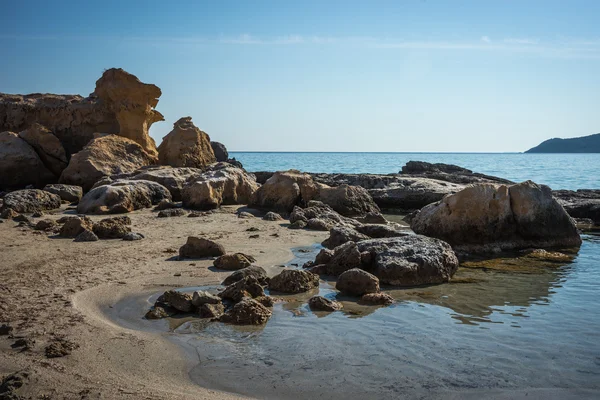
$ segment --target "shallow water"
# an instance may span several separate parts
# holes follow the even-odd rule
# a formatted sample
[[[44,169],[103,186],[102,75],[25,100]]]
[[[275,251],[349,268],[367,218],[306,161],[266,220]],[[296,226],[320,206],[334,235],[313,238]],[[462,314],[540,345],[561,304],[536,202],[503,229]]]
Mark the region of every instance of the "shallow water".
[[[554,189],[600,188],[600,154],[534,154],[512,153],[349,153],[237,152],[233,152],[229,155],[241,161],[248,171],[270,171],[296,169],[309,172],[340,173],[375,173],[379,174],[398,173],[406,162],[413,160],[441,163],[454,164],[479,172],[504,178],[517,182],[529,180],[548,185]]]
[[[198,364],[191,372],[192,379],[203,386],[269,399],[428,398],[501,398],[600,398],[600,237],[586,235],[579,253],[572,263],[528,266],[522,273],[506,272],[514,267],[514,260],[470,264],[470,268],[460,268],[451,284],[387,291],[399,301],[390,307],[362,307],[342,296],[344,312],[312,313],[305,301],[318,292],[284,296],[287,302],[275,304],[273,316],[264,327],[237,327],[223,324],[181,320],[172,325],[172,338],[183,344],[194,357],[198,357]],[[165,321],[140,320],[150,303],[146,297],[116,305],[128,318],[121,318],[121,323],[140,328],[166,331],[170,328]],[[319,246],[295,249],[296,258],[288,264],[300,264],[313,257]],[[329,282],[323,281],[319,293],[331,298],[338,295]]]

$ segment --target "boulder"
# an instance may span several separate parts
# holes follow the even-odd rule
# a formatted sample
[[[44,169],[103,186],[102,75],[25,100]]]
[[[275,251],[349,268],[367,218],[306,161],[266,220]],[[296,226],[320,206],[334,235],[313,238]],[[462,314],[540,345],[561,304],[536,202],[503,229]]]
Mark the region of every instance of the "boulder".
[[[203,170],[196,168],[188,168],[184,167],[176,168],[168,166],[161,166],[159,167],[152,167],[144,168],[126,176],[122,177],[123,178],[134,180],[146,180],[156,182],[167,188],[170,192],[174,201],[182,201],[182,191],[186,182],[203,173]],[[118,175],[116,178],[120,178]]]
[[[179,251],[179,256],[182,258],[194,258],[217,257],[225,254],[225,250],[222,245],[210,240],[193,236],[189,236],[187,240],[186,244],[181,247]]]
[[[595,225],[600,226],[600,189],[580,189],[576,191],[562,190],[553,191],[553,194],[559,203],[571,217],[575,218],[592,220]]]
[[[298,221],[306,222],[309,229],[322,230],[328,230],[337,225],[353,227],[361,224],[353,219],[342,216],[331,208],[331,207],[319,201],[310,201],[306,208],[295,207],[290,215],[290,222],[294,223]],[[309,221],[315,219],[310,225]]]
[[[320,251],[317,255],[314,261],[314,265],[326,264],[330,261],[334,254],[334,251],[325,248],[320,250]]]
[[[369,293],[362,296],[360,300],[360,303],[368,305],[391,305],[394,301],[393,297],[385,293],[380,292],[378,293]]]
[[[441,200],[444,196],[455,193],[465,188],[464,185],[426,178],[397,178],[394,182],[382,188],[372,189],[368,192],[379,207],[404,211],[410,211],[421,208],[431,203]]]
[[[336,284],[336,289],[345,294],[356,296],[361,296],[370,293],[376,293],[380,291],[379,283],[379,279],[375,276],[359,268],[353,268],[342,273],[338,278]]]
[[[56,221],[49,219],[45,219],[37,222],[34,229],[44,231],[48,231],[52,230],[57,227],[57,225]]]
[[[318,197],[318,200],[328,205],[334,210],[343,216],[350,217],[364,216],[369,213],[379,213],[379,208],[374,202],[371,196],[367,190],[359,186],[352,186],[345,184],[335,187],[321,187]]]
[[[68,164],[68,161],[66,153],[58,138],[49,130],[40,124],[34,123],[27,129],[19,133],[19,137],[27,142],[37,153],[45,167],[52,172],[57,180]]]
[[[285,293],[302,293],[318,287],[319,285],[319,276],[308,271],[302,270],[285,269],[279,274],[270,279],[269,284],[269,290]]]
[[[282,221],[283,219],[283,218],[280,214],[270,211],[263,216],[263,220],[270,221]]]
[[[254,207],[280,211],[291,212],[296,205],[304,206],[311,200],[317,199],[321,185],[314,182],[311,176],[296,170],[276,172],[257,190],[251,201],[251,206]]]
[[[316,311],[326,311],[331,312],[339,310],[343,308],[343,305],[339,302],[328,299],[322,296],[314,296],[309,299],[308,304],[311,310]]]
[[[505,179],[474,172],[468,169],[458,166],[450,164],[436,163],[435,164],[421,161],[409,161],[402,168],[400,173],[404,175],[419,176],[455,183],[463,184],[486,183],[495,183],[512,184],[513,182]]]
[[[236,271],[227,277],[227,278],[221,283],[226,286],[241,280],[249,276],[253,276],[261,285],[266,285],[269,279],[268,278],[266,272],[262,267],[256,266],[250,266]]]
[[[98,241],[99,239],[97,235],[91,231],[86,229],[79,234],[75,237],[74,241],[77,242],[91,242]]]
[[[306,227],[311,230],[324,231],[328,231],[333,227],[335,223],[330,220],[319,218],[312,218],[307,221],[307,223]]]
[[[241,253],[235,253],[231,254],[226,254],[219,257],[214,261],[214,265],[216,268],[228,270],[239,270],[251,266],[256,260],[251,256]]]
[[[72,156],[69,164],[60,177],[60,182],[80,186],[86,191],[91,189],[98,180],[113,175],[133,172],[143,166],[150,165],[156,163],[156,158],[145,151],[141,145],[129,139],[115,135],[96,135],[82,150]]]
[[[169,134],[165,136],[158,149],[159,153],[159,163],[162,165],[169,165],[175,167],[184,167],[203,168],[217,161],[211,145],[209,136],[194,125],[191,117],[183,117],[174,123],[174,128]]]
[[[123,239],[127,234],[131,232],[131,228],[126,225],[123,220],[117,217],[118,218],[107,218],[94,223],[92,229],[95,234],[101,239]]]
[[[11,209],[19,213],[31,213],[60,208],[61,204],[61,200],[59,196],[39,189],[25,189],[11,192],[4,196],[3,209]]]
[[[190,294],[184,293],[174,290],[167,291],[161,296],[160,301],[165,303],[169,305],[177,310],[181,312],[188,313],[193,310],[192,297]]]
[[[221,303],[215,304],[205,303],[200,306],[198,310],[199,316],[202,318],[212,318],[217,319],[221,317],[224,313],[225,309],[224,305]]]
[[[333,227],[330,231],[330,237],[324,241],[323,241],[322,245],[330,249],[333,249],[347,242],[357,242],[370,239],[370,236],[364,234],[359,232],[353,228],[346,226],[341,225]]]
[[[553,197],[550,188],[527,181],[522,183],[509,186],[503,185],[481,184],[469,187],[453,195],[448,196],[438,203],[427,206],[414,216],[411,222],[411,228],[417,233],[445,240],[458,250],[470,252],[485,252],[531,248],[566,247],[579,247],[582,242],[574,222],[559,203]]]
[[[58,195],[63,201],[67,201],[71,203],[78,203],[83,195],[83,191],[82,187],[73,185],[59,184],[49,184],[44,187],[44,191]]]
[[[75,238],[79,235],[85,231],[92,231],[93,227],[93,222],[89,218],[85,217],[69,217],[64,223],[59,232],[59,236],[67,238]]]
[[[136,241],[144,239],[145,237],[143,234],[135,232],[128,232],[121,238],[125,241]]]
[[[44,164],[34,149],[25,141],[16,134],[12,132],[0,132],[0,188],[21,188],[31,184],[37,187],[41,187],[45,184],[57,180],[54,175]]]
[[[349,241],[335,248],[329,261],[325,263],[326,267],[325,269],[328,275],[337,276],[348,270],[361,267],[362,262],[361,257],[361,253],[356,243],[352,241]]]
[[[198,307],[202,306],[204,304],[221,304],[221,298],[208,292],[204,291],[195,291],[192,296],[192,302],[193,306]]]
[[[76,211],[81,214],[104,214],[127,213],[138,209],[147,208],[164,200],[171,200],[171,196],[168,190],[161,185],[155,182],[139,180],[132,181],[128,180],[114,182],[110,184],[97,187],[85,194],[79,203]]]
[[[307,227],[307,223],[301,220],[297,220],[289,225],[288,228],[291,229],[303,229]]]
[[[211,141],[210,144],[214,154],[217,162],[224,162],[228,161],[229,157],[229,155],[227,149],[224,144],[215,141]]]
[[[241,325],[258,325],[265,324],[273,313],[265,306],[253,299],[246,298],[235,304],[227,313],[226,313],[219,319],[223,322]]]
[[[219,297],[226,300],[230,300],[234,302],[238,302],[247,297],[252,298],[260,297],[265,295],[263,288],[256,277],[252,276],[247,276],[242,279],[227,286],[223,291],[218,294]]]

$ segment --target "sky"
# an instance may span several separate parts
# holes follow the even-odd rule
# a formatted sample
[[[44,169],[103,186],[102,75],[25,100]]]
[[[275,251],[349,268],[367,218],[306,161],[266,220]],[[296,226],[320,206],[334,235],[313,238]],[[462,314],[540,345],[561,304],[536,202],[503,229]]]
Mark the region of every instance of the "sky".
[[[0,16],[0,92],[23,93],[41,92],[89,95],[105,68],[120,67],[163,90],[157,108],[166,120],[152,125],[151,134],[159,144],[178,118],[190,115],[197,126],[234,151],[522,152],[548,138],[584,136],[600,132],[600,1],[511,0],[283,1],[59,1],[5,1]]]

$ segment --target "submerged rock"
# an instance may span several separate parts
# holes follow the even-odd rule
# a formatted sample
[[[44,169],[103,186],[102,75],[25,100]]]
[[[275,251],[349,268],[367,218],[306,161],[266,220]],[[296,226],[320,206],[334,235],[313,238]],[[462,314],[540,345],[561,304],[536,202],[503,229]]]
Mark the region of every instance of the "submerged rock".
[[[236,304],[226,313],[221,317],[221,321],[223,322],[241,325],[258,325],[265,324],[273,313],[266,307],[254,299],[245,298]]]
[[[316,311],[327,311],[331,312],[339,310],[343,308],[342,304],[336,301],[330,300],[322,296],[314,296],[309,299],[308,304],[311,310]]]
[[[379,279],[375,276],[359,268],[353,268],[342,273],[338,278],[336,284],[336,289],[345,294],[359,296],[370,293],[376,293],[380,291],[379,283]]]
[[[180,258],[195,258],[214,257],[218,257],[225,254],[225,248],[220,244],[208,239],[190,236],[187,240],[186,244],[181,247],[179,251]]]
[[[385,293],[380,292],[378,293],[370,293],[366,294],[361,297],[360,302],[361,303],[369,305],[391,305],[394,301],[393,297]]]
[[[287,269],[270,279],[269,284],[269,289],[275,291],[283,293],[298,293],[305,292],[318,287],[319,283],[319,276],[308,271]]]

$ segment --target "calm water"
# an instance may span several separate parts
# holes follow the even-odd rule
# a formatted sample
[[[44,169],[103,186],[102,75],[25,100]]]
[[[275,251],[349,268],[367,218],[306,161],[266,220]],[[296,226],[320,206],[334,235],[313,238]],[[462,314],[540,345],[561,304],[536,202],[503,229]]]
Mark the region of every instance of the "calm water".
[[[284,170],[293,168],[309,172],[374,173],[386,174],[399,172],[402,166],[411,160],[425,161],[435,163],[445,163],[458,165],[478,172],[501,177],[517,182],[529,180],[548,185],[555,189],[600,188],[600,154],[561,154],[479,153],[302,153],[250,152],[232,152],[231,156],[241,161],[248,171],[269,171]]]

